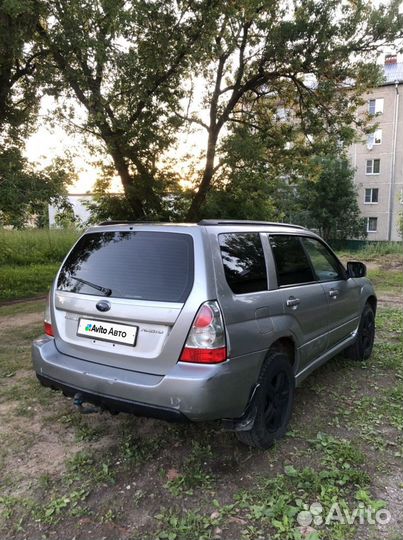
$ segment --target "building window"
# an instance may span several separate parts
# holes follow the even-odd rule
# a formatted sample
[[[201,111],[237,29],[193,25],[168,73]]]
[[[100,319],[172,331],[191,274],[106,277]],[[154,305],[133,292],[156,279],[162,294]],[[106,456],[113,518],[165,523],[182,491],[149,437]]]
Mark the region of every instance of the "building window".
[[[373,204],[378,203],[378,192],[379,192],[378,188],[369,188],[365,189],[365,204]]]
[[[374,159],[370,160],[366,160],[366,174],[368,175],[379,174],[380,172],[380,159]]]
[[[370,115],[374,115],[383,113],[384,103],[384,99],[382,98],[378,98],[374,99],[369,99],[368,102],[368,114]]]
[[[377,232],[377,217],[368,217],[367,220],[367,232]]]
[[[380,145],[382,142],[382,129],[378,129],[373,132],[368,134],[367,139],[367,146],[370,150],[374,145]]]

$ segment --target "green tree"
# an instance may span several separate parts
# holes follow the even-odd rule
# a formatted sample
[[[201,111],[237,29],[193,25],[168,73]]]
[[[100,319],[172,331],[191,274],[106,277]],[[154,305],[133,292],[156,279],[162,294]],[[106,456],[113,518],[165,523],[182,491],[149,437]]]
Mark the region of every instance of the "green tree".
[[[320,166],[321,172],[317,180],[304,179],[300,181],[295,191],[296,199],[299,208],[294,215],[294,221],[302,225],[318,230],[320,235],[329,240],[353,238],[366,238],[365,220],[361,217],[357,199],[357,191],[353,181],[354,171],[346,157],[338,157],[334,156],[322,157],[313,159],[315,166]]]
[[[234,124],[246,124],[254,128],[256,112],[262,99],[268,111],[282,106],[293,111],[294,120],[305,134],[348,141],[352,139],[355,112],[365,90],[379,82],[379,73],[374,63],[375,56],[381,45],[402,35],[402,17],[398,12],[400,2],[393,0],[388,7],[373,8],[370,1],[354,1],[341,3],[337,0],[304,0],[263,2],[256,0],[222,1],[215,32],[206,43],[203,72],[206,90],[201,102],[201,108],[209,113],[200,114],[190,99],[186,115],[180,115],[191,125],[199,125],[206,129],[207,139],[202,166],[187,218],[193,221],[201,217],[204,202],[213,185],[220,166],[227,161],[218,159],[220,139],[225,129]],[[277,130],[274,122],[269,118],[269,125],[273,126],[273,140]]]
[[[221,167],[207,195],[203,210],[203,217],[208,218],[270,220],[283,221],[289,208],[290,188],[284,180],[284,165],[287,172],[289,167],[285,166],[284,148],[275,146],[280,139],[272,140],[272,133],[267,141],[264,129],[253,131],[245,125],[241,125],[227,138],[221,148]]]
[[[37,30],[44,48],[50,52],[44,74],[47,91],[63,98],[73,97],[83,107],[84,119],[79,128],[101,141],[121,179],[127,203],[135,217],[162,216],[161,198],[173,187],[161,165],[162,158],[172,147],[181,123],[202,125],[208,133],[202,169],[187,214],[189,220],[197,219],[220,164],[216,159],[220,137],[230,123],[250,120],[249,112],[241,106],[245,97],[251,103],[261,98],[282,99],[295,110],[301,125],[309,131],[329,131],[343,137],[349,136],[356,106],[363,91],[377,80],[378,72],[368,61],[381,45],[396,38],[401,32],[397,0],[393,0],[389,8],[372,8],[368,1],[346,2],[341,8],[338,0],[296,0],[292,3],[277,0],[270,2],[254,0],[200,0],[196,2],[177,0],[137,0],[129,4],[122,0],[83,2],[79,0],[60,0],[47,3],[49,22],[39,21]],[[194,103],[188,83],[195,79],[202,80],[206,90],[200,106],[209,113],[204,116],[192,111]],[[71,111],[61,110],[67,117]]]
[[[57,201],[65,206],[66,185],[74,179],[69,159],[57,159],[49,166],[39,170],[23,156],[23,148],[26,137],[34,130],[41,94],[39,78],[39,65],[48,53],[37,40],[36,28],[44,12],[44,5],[35,0],[0,0],[0,225],[10,225],[21,228],[35,217],[38,225],[44,225],[47,218],[47,204],[51,201]]]
[[[37,216],[39,221],[43,220],[43,216],[46,211],[48,202],[54,202],[66,206],[65,194],[67,185],[74,179],[74,173],[70,168],[71,164],[68,160],[56,159],[50,166],[38,171],[21,154],[19,148],[11,147],[0,151],[0,225],[11,225],[20,229]]]
[[[14,144],[21,143],[32,127],[39,101],[39,88],[37,79],[38,63],[47,54],[35,38],[35,29],[40,17],[41,10],[39,2],[32,0],[0,0],[0,143],[3,147],[7,144]]]
[[[308,0],[283,1],[241,0],[83,0],[1,0],[1,29],[7,30],[6,22],[25,10],[31,15],[25,32],[16,32],[18,46],[11,50],[3,39],[1,58],[14,58],[14,74],[21,72],[20,66],[27,66],[26,74],[19,79],[34,97],[39,83],[44,91],[59,99],[59,118],[64,118],[70,127],[86,134],[89,148],[101,148],[120,177],[125,197],[124,204],[133,218],[164,217],[171,208],[168,193],[179,190],[176,176],[163,160],[176,143],[179,128],[196,124],[206,130],[206,147],[192,193],[174,205],[176,214],[187,207],[186,220],[196,220],[201,216],[207,195],[217,181],[226,182],[221,166],[229,166],[222,139],[237,126],[245,125],[252,134],[262,109],[273,113],[280,107],[293,111],[293,121],[306,136],[311,135],[318,139],[351,140],[356,108],[364,91],[379,81],[379,72],[374,63],[374,57],[381,46],[403,35],[402,18],[398,13],[400,0],[392,0],[388,6],[373,7],[370,1]],[[18,92],[10,91],[10,84],[6,84],[8,111],[18,111]],[[278,135],[277,123],[270,117],[266,130],[268,139]],[[200,100],[193,90],[197,82],[206,89]],[[10,68],[3,62],[1,68],[10,82]],[[283,154],[277,153],[277,169],[281,169]],[[40,56],[40,69],[31,68]],[[19,8],[10,15],[13,5]]]
[[[172,180],[172,175],[161,169],[161,156],[173,143],[180,122],[175,114],[183,96],[182,80],[201,53],[202,38],[213,15],[212,8],[220,2],[212,0],[194,1],[182,0],[136,0],[130,3],[123,0],[84,1],[80,0],[60,0],[48,3],[48,22],[38,22],[37,31],[44,47],[50,51],[43,75],[43,82],[48,92],[60,99],[60,113],[76,123],[83,119],[79,127],[93,141],[98,139],[111,159],[121,181],[130,215],[140,218],[146,215],[160,216],[163,211],[161,200]],[[66,110],[69,97],[79,102],[81,108]]]

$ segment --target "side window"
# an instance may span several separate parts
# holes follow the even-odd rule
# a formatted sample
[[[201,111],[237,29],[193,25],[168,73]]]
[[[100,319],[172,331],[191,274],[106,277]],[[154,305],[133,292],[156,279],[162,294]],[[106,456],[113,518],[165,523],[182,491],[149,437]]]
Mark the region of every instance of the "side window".
[[[277,278],[279,286],[308,283],[316,280],[313,274],[312,268],[303,248],[299,237],[282,235],[270,236],[270,242],[276,266]]]
[[[319,281],[326,281],[342,279],[342,273],[340,265],[338,261],[328,249],[319,241],[315,239],[304,237],[302,242],[311,260],[312,265]]]
[[[221,234],[218,236],[222,258],[226,279],[232,291],[236,294],[242,294],[267,290],[267,277],[264,253],[259,233],[231,233],[227,234]]]

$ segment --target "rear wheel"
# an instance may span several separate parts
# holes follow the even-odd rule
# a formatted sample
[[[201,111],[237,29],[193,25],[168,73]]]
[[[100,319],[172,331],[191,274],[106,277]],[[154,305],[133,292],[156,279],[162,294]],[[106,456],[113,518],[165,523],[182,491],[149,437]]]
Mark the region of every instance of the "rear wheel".
[[[268,357],[260,375],[258,383],[259,385],[255,399],[255,405],[257,409],[255,420],[251,430],[235,432],[239,441],[250,446],[262,449],[266,449],[272,446],[276,440],[282,437],[286,432],[292,409],[295,385],[294,374],[287,355],[279,352],[273,352]]]
[[[348,357],[356,361],[362,361],[366,360],[370,357],[372,352],[375,334],[375,317],[373,309],[369,304],[366,304],[362,314],[355,343],[347,350]]]

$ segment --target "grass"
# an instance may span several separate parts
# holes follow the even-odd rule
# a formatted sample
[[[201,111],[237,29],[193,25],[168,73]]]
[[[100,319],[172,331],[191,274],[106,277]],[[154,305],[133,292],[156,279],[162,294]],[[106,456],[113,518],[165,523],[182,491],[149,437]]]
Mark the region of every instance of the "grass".
[[[373,284],[378,294],[386,293],[391,294],[396,293],[400,299],[403,291],[403,273],[401,269],[384,271],[386,270],[381,268],[374,269],[369,269],[368,274],[369,278]]]
[[[18,231],[0,229],[0,266],[25,266],[55,263],[60,263],[81,233],[75,230],[43,229],[33,229]]]
[[[367,504],[379,506],[379,501],[373,500],[367,490],[370,480],[367,474],[362,470],[365,457],[360,450],[349,441],[336,439],[321,433],[313,441],[309,441],[309,450],[322,458],[318,467],[297,467],[287,464],[280,473],[268,478],[264,474],[257,478],[252,488],[239,490],[229,504],[223,505],[216,499],[212,499],[216,510],[209,515],[198,512],[175,513],[170,509],[166,509],[155,517],[160,522],[156,537],[160,539],[205,539],[212,538],[211,531],[219,530],[231,523],[238,523],[243,527],[238,538],[249,540],[260,538],[268,538],[286,540],[296,540],[304,538],[296,519],[299,513],[305,511],[315,501],[322,505],[324,516],[328,513],[334,502],[339,501],[341,506],[347,506],[347,501],[358,496],[366,499]],[[354,530],[349,525],[342,527],[338,524],[332,523],[321,528],[321,533],[311,533],[309,539],[328,538],[346,540]],[[152,539],[154,535],[144,537]]]
[[[33,297],[46,294],[49,290],[52,282],[59,268],[59,264],[54,263],[50,264],[33,264],[29,266],[0,266],[0,301],[5,301]]]
[[[25,302],[7,305],[0,305],[0,317],[15,316],[13,315],[24,314],[37,313],[45,309],[45,303],[43,299],[39,299],[28,302]]]
[[[368,244],[362,248],[356,251],[338,250],[338,253],[341,258],[354,260],[359,259],[367,261],[373,261],[386,256],[393,255],[402,255],[403,247],[402,242],[373,242]]]
[[[33,297],[47,293],[56,274],[61,262],[78,237],[80,233],[74,230],[50,230],[46,229],[36,230],[12,231],[0,229],[0,302],[10,300]]]

